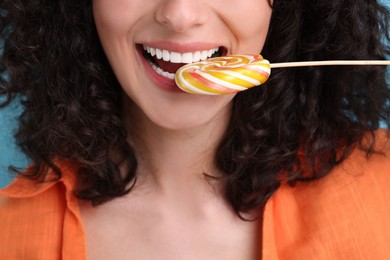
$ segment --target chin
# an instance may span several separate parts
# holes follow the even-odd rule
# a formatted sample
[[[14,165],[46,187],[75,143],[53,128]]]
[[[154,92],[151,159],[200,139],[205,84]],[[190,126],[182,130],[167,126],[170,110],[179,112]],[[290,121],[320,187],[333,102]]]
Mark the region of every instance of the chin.
[[[201,109],[202,111],[198,110],[194,111],[189,110],[183,111],[172,111],[168,113],[160,112],[147,115],[150,121],[155,125],[163,129],[175,131],[197,129],[213,125],[218,125],[229,120],[230,116],[230,110],[225,109],[211,113],[206,109]]]
[[[133,121],[141,130],[155,127],[168,130],[187,130],[204,127],[215,124],[219,125],[223,122],[229,122],[232,105],[232,100],[235,95],[225,95],[213,96],[186,94],[181,95],[171,94],[164,91],[160,91],[150,84],[144,84],[144,92],[134,91],[130,88],[124,88],[124,99],[122,100],[125,115],[129,113],[133,116]]]

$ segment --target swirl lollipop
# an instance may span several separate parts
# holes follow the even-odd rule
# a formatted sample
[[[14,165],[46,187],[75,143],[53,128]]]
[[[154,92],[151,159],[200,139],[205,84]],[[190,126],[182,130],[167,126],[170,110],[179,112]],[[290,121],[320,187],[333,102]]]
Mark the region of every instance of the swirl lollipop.
[[[254,86],[260,85],[267,81],[271,71],[269,62],[260,55],[236,55],[232,56],[218,57],[195,63],[188,64],[180,68],[176,73],[176,84],[185,92],[197,94],[227,94],[234,93],[245,90]]]
[[[271,72],[271,68],[280,68],[293,67],[314,66],[345,65],[390,65],[390,61],[384,60],[351,61],[345,60],[322,61],[306,62],[297,62],[275,63],[272,64],[260,55],[234,55],[222,57],[218,57],[195,63],[188,64],[182,67],[176,72],[175,79],[177,86],[184,91],[189,93],[196,94],[216,95],[237,93],[262,84],[268,80]]]

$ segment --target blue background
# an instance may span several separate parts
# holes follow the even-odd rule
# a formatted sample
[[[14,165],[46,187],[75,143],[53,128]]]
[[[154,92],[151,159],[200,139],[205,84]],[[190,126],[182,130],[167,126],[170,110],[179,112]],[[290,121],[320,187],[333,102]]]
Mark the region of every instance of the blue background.
[[[8,166],[12,164],[12,165],[23,168],[28,165],[28,161],[26,157],[22,154],[16,145],[13,136],[13,131],[17,126],[16,122],[16,118],[21,111],[20,107],[17,102],[13,102],[12,104],[5,108],[0,110],[0,187],[4,186],[13,178],[8,170]]]
[[[12,174],[8,170],[9,164],[17,167],[24,168],[28,165],[29,161],[23,154],[16,145],[13,137],[13,133],[17,126],[16,118],[20,114],[21,110],[18,104],[20,102],[16,101],[4,109],[0,109],[0,187],[3,187],[12,180]],[[390,0],[381,1],[390,7]],[[0,46],[1,48],[1,41]]]

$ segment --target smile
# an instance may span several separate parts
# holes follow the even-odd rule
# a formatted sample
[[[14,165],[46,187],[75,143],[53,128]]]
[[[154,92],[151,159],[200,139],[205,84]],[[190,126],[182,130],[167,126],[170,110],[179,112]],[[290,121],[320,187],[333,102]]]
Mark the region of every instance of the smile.
[[[221,56],[221,49],[223,48],[218,47],[207,50],[202,50],[191,52],[186,52],[182,53],[151,47],[146,45],[142,45],[143,53],[145,58],[151,66],[156,72],[156,73],[169,79],[174,79],[176,71],[185,64],[202,61],[212,57],[216,57]]]

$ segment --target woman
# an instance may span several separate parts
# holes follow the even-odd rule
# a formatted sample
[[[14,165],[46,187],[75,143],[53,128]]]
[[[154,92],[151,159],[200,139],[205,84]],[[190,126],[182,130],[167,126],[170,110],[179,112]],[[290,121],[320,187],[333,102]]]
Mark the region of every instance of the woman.
[[[388,133],[378,129],[381,123],[388,126],[390,96],[383,67],[326,67],[274,70],[271,79],[264,85],[236,95],[206,96],[183,93],[173,84],[172,75],[183,63],[194,61],[196,56],[216,56],[239,53],[260,53],[271,62],[340,59],[383,59],[390,51],[380,40],[388,35],[388,11],[374,0],[350,1],[276,0],[272,3],[265,0],[226,1],[178,0],[145,1],[129,0],[56,1],[6,0],[1,3],[4,52],[1,65],[3,76],[1,93],[11,99],[21,94],[24,110],[16,137],[21,147],[34,163],[2,193],[0,220],[4,226],[1,231],[0,256],[6,259],[226,259],[385,259],[390,253],[388,247],[390,224],[387,219],[390,176]]]

